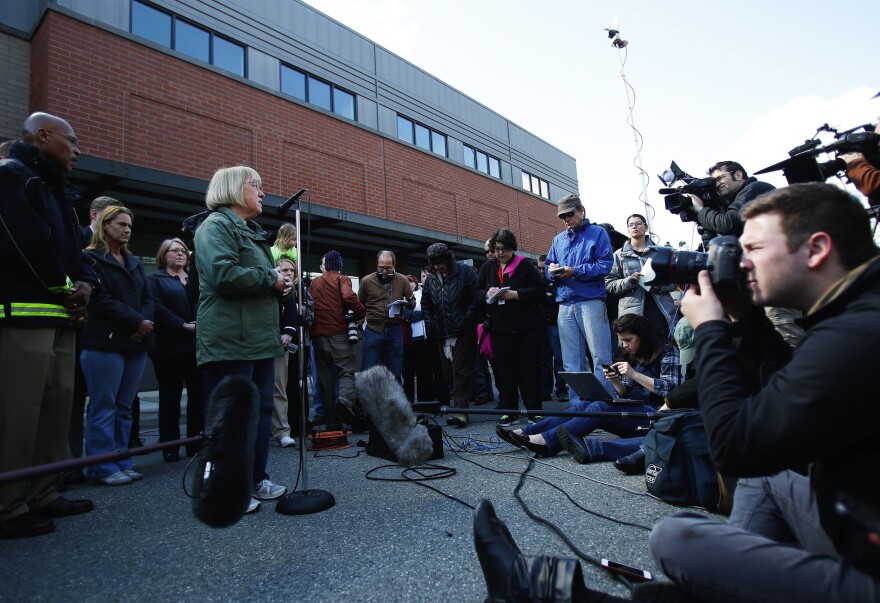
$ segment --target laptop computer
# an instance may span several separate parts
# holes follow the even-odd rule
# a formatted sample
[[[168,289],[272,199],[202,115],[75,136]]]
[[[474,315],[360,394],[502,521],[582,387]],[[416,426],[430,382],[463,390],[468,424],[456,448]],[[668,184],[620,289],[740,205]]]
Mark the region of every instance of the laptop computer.
[[[583,400],[595,401],[595,400],[608,402],[612,404],[633,405],[647,405],[646,401],[631,399],[619,398],[609,393],[594,374],[590,372],[560,372],[559,374],[566,382],[578,395]]]

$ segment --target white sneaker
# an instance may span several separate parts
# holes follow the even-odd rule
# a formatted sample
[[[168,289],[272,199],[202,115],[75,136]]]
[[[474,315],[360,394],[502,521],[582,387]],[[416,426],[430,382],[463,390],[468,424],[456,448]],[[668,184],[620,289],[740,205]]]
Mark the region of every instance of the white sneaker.
[[[284,436],[278,440],[278,445],[283,448],[294,447],[296,446],[296,440],[289,436]]]
[[[273,500],[278,498],[285,494],[288,488],[277,485],[267,479],[265,479],[259,482],[253,493],[253,498],[260,500]]]
[[[256,512],[261,509],[262,505],[257,499],[252,498],[245,513],[246,514],[251,514]]]

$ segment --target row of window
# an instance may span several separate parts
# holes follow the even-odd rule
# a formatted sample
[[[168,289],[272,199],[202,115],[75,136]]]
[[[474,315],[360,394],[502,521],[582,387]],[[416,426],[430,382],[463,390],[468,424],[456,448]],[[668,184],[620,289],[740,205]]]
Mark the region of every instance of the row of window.
[[[355,95],[347,91],[303,71],[284,64],[281,64],[281,92],[353,120],[356,120],[355,104]]]
[[[139,0],[132,0],[130,32],[134,34],[152,41],[241,76],[245,76],[246,68],[245,47],[215,33],[186,21],[170,13],[158,9]]]
[[[522,187],[527,190],[535,194],[550,200],[549,183],[545,180],[536,176],[523,171],[522,174]]]
[[[244,46],[140,0],[131,0],[131,33],[243,77],[246,77],[246,54]],[[281,92],[352,120],[356,120],[356,98],[354,94],[292,66],[281,64],[280,85]],[[447,135],[401,115],[397,115],[397,135],[401,140],[447,158]],[[464,165],[500,179],[500,160],[477,149],[464,144]],[[549,184],[544,180],[523,172],[522,177],[523,188],[549,200]]]

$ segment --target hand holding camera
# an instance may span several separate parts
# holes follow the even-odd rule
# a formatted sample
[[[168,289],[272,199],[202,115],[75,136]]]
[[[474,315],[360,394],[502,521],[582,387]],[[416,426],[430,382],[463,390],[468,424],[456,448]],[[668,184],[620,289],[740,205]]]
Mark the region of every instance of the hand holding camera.
[[[684,296],[681,305],[682,312],[695,331],[702,323],[713,320],[724,320],[726,315],[721,302],[713,289],[711,276],[708,271],[704,270],[699,273],[697,285],[690,287]]]

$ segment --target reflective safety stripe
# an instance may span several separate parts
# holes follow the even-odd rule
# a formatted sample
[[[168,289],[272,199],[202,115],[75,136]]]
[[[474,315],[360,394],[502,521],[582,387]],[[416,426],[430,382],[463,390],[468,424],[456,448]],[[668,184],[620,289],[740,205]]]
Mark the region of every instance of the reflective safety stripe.
[[[0,319],[4,319],[5,317],[5,307],[1,305],[0,306]]]
[[[58,287],[49,287],[48,290],[54,293],[61,293],[68,292],[73,288],[73,283],[70,278],[66,276],[66,281],[65,285]]]
[[[55,304],[23,303],[10,303],[10,317],[37,316],[48,317],[69,318],[69,315],[63,306]]]

